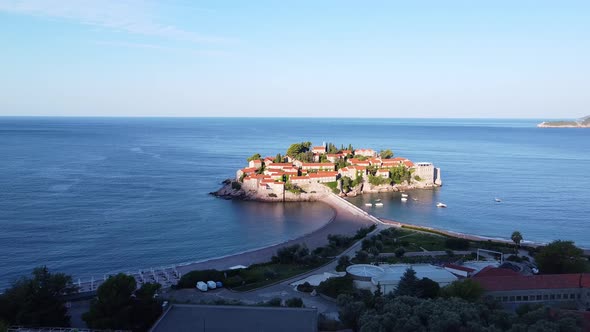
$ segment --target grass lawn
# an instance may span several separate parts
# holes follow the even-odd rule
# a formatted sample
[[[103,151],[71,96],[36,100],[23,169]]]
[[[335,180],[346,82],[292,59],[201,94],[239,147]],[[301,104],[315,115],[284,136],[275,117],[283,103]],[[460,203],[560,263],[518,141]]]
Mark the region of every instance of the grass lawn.
[[[407,251],[422,251],[423,248],[429,251],[443,251],[447,249],[445,243],[446,237],[433,234],[429,234],[401,229],[403,230],[396,230],[395,234],[395,238],[397,238],[397,242],[384,241],[384,248],[382,252],[388,253],[389,252],[394,252],[400,245],[404,244],[404,249]]]
[[[240,275],[246,282],[244,285],[233,287],[232,290],[239,291],[247,291],[268,285],[279,281],[284,280],[317,268],[331,261],[327,258],[316,265],[304,266],[306,265],[286,264],[270,263],[255,265],[240,271]]]
[[[338,188],[338,182],[336,181],[331,182],[323,183],[327,186],[336,194],[339,194],[340,192],[340,190]]]

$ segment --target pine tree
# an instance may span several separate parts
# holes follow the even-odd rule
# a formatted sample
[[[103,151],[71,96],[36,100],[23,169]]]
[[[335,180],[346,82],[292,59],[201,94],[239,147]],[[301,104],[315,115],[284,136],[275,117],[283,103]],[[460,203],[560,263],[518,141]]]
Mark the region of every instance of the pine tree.
[[[418,278],[416,277],[416,273],[412,268],[408,268],[404,274],[401,278],[395,291],[393,295],[400,296],[417,296],[417,290]]]

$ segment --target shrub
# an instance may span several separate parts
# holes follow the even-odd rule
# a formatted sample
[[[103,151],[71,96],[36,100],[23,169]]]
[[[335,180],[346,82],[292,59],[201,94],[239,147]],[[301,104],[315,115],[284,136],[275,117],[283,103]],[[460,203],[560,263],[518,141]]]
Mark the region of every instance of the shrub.
[[[376,229],[376,225],[372,225],[368,227],[363,227],[358,230],[357,231],[353,239],[355,240],[359,240],[363,238],[368,234],[374,230]]]
[[[290,246],[289,246],[278,249],[276,254],[271,259],[273,263],[290,264],[294,263],[299,264],[304,263],[304,258],[309,255],[309,249],[306,247],[299,244],[295,244]]]
[[[238,182],[234,182],[236,181],[232,182],[232,189],[236,190],[240,190],[241,188],[241,184]]]
[[[361,250],[357,252],[355,256],[355,261],[358,263],[364,263],[368,262],[369,258],[369,254],[365,251],[363,250]]]
[[[265,305],[267,306],[276,307],[280,307],[282,303],[282,300],[279,298],[272,298],[272,299],[266,302]]]
[[[310,293],[312,292],[314,288],[309,282],[304,282],[306,283],[300,284],[297,287],[297,289],[298,291],[306,293]]]
[[[346,268],[351,265],[350,258],[350,257],[346,255],[342,255],[338,260],[338,264],[336,268],[336,271],[345,271]]]
[[[341,294],[350,294],[354,292],[353,279],[349,276],[342,277],[338,277],[330,278],[324,281],[318,285],[317,290],[318,292],[328,296],[334,298]]]
[[[229,277],[226,279],[224,281],[225,286],[230,288],[240,286],[244,283],[244,281],[242,277],[238,275],[234,275],[236,276]]]
[[[505,259],[508,261],[518,262],[522,262],[522,258],[518,257],[520,256],[515,255],[511,255]]]
[[[290,307],[296,307],[300,308],[304,307],[304,305],[302,299],[297,297],[295,297],[293,298],[287,299],[285,302],[285,306]]]
[[[469,247],[469,241],[465,239],[457,238],[449,238],[445,240],[445,247],[455,250],[467,250]]]
[[[271,197],[279,197],[277,195],[273,193],[269,193],[268,196]]]
[[[184,274],[178,282],[177,285],[178,288],[195,288],[198,281],[205,281],[212,280],[216,281],[223,280],[224,277],[223,272],[216,270],[196,270]]]
[[[405,253],[405,249],[400,247],[395,250],[395,256],[398,258],[402,258]]]

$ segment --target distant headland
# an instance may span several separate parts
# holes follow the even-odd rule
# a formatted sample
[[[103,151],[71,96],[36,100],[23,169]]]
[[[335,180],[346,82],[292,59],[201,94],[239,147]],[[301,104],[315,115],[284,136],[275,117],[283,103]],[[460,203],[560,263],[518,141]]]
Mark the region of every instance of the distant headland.
[[[587,116],[580,119],[572,121],[555,121],[543,122],[537,125],[537,127],[544,128],[590,128],[590,116]]]
[[[292,144],[284,155],[278,154],[274,157],[263,157],[257,153],[248,158],[248,167],[237,170],[235,179],[226,179],[222,188],[212,194],[221,197],[249,200],[279,202],[290,201],[312,201],[319,200],[329,192],[343,196],[354,196],[364,193],[399,191],[414,189],[434,188],[442,185],[440,170],[429,162],[413,162],[406,158],[397,156],[389,149],[378,151],[371,149],[354,149],[352,145],[338,147],[331,143],[325,143],[319,146],[312,146],[311,141]]]

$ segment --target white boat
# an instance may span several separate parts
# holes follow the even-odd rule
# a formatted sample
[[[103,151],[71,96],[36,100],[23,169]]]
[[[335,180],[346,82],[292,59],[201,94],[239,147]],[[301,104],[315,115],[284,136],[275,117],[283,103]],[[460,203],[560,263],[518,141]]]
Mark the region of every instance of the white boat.
[[[383,203],[379,202],[374,204],[376,205],[374,206],[380,206],[378,207],[383,206]]]
[[[439,202],[436,204],[437,207],[442,208],[446,208],[447,206],[446,204]]]
[[[208,287],[206,283],[201,281],[199,281],[198,283],[197,281],[196,288],[203,292],[206,292],[208,289]]]
[[[363,205],[367,206],[371,206],[374,204],[370,203],[366,203]]]
[[[400,195],[404,198],[406,198],[410,196],[407,194],[403,193]]]
[[[406,197],[402,197],[401,200],[402,202],[406,202],[408,199]]]
[[[503,201],[499,198],[495,198],[495,202],[500,202]]]

